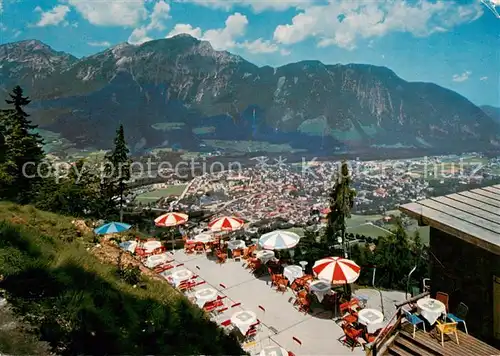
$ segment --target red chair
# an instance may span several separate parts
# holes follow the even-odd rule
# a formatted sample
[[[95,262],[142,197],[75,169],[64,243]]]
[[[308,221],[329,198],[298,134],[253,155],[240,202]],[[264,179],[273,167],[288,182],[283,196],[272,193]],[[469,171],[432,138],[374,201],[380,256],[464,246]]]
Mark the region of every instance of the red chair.
[[[257,329],[254,327],[250,327],[250,328],[246,333],[244,337],[245,338],[245,342],[250,341],[248,340],[253,340],[257,334]]]
[[[239,303],[236,303],[232,305],[231,304],[231,308],[232,308],[236,307],[241,306],[241,302],[237,302]]]
[[[344,327],[344,331],[345,335],[343,340],[343,344],[344,343],[351,346],[351,351],[353,351],[356,346],[361,345],[361,344],[358,340],[358,338],[362,335],[363,331],[364,330],[359,330],[354,328],[348,325]]]
[[[301,340],[297,339],[299,338],[293,337],[292,338],[293,340],[300,345],[302,345],[302,344]]]
[[[288,352],[288,356],[295,356],[295,354],[293,352],[289,351]]]
[[[257,307],[262,310],[264,313],[266,311],[264,307],[260,305]]]
[[[220,325],[224,327],[229,327],[227,326],[231,325],[231,320],[229,319],[227,320],[226,320],[222,322],[221,323]]]

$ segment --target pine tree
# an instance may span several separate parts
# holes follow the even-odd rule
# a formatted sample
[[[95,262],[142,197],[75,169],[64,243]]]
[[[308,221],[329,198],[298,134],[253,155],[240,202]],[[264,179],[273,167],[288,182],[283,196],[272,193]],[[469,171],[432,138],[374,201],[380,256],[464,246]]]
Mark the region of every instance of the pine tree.
[[[346,226],[346,220],[351,217],[351,210],[354,204],[354,199],[356,195],[355,190],[351,188],[352,181],[348,167],[347,162],[343,161],[341,165],[341,170],[336,175],[334,185],[329,194],[330,212],[328,215],[327,238],[330,242],[336,243],[336,233],[339,232],[341,239],[345,257],[347,256]]]
[[[40,177],[37,177],[37,168],[39,164],[44,157],[44,153],[42,148],[43,140],[39,134],[32,131],[38,127],[28,119],[29,115],[24,111],[24,107],[28,105],[31,101],[23,95],[23,91],[20,86],[16,86],[10,95],[11,100],[6,100],[6,104],[13,105],[13,109],[5,110],[2,116],[2,123],[5,133],[5,159],[9,164],[8,170],[13,179],[13,183],[9,189],[10,197],[22,203],[28,202],[33,192],[33,186],[40,181]]]
[[[114,149],[106,157],[107,163],[107,177],[109,177],[109,183],[108,187],[109,191],[112,195],[111,200],[117,195],[119,195],[120,217],[120,222],[123,217],[123,200],[126,189],[126,183],[130,178],[130,165],[129,150],[126,144],[123,125],[120,125],[116,133],[116,136],[114,140]]]

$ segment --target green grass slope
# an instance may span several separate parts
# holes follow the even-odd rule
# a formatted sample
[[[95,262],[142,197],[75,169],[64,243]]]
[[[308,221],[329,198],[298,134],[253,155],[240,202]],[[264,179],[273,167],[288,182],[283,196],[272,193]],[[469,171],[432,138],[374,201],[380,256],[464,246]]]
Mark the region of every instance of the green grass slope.
[[[0,201],[0,273],[4,277],[0,284],[17,316],[29,322],[40,339],[48,342],[55,353],[63,355],[101,355],[118,354],[137,355],[141,354],[186,355],[208,354],[213,355],[243,354],[237,341],[226,335],[197,308],[182,295],[165,283],[144,278],[139,287],[134,287],[119,278],[116,267],[100,263],[88,250],[90,236],[83,236],[71,223],[71,219],[40,211],[28,206],[22,207]],[[27,351],[26,347],[18,349],[7,340],[0,338],[0,353],[7,351],[12,354],[36,353]]]

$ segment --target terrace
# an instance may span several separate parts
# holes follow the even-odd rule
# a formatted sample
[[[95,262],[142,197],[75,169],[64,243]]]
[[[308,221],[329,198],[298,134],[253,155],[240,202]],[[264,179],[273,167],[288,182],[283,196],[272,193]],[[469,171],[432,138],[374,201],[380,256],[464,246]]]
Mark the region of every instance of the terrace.
[[[364,355],[364,349],[360,343],[352,350],[342,342],[345,335],[341,326],[337,324],[337,313],[331,309],[327,310],[322,304],[313,304],[309,312],[300,312],[293,302],[295,296],[290,288],[279,292],[271,286],[271,279],[269,275],[258,277],[247,268],[244,260],[228,259],[224,264],[217,263],[215,258],[204,253],[195,253],[187,254],[184,249],[148,256],[144,261],[146,265],[154,269],[186,294],[188,298],[201,307],[208,305],[195,297],[196,292],[204,291],[208,288],[213,290],[212,300],[215,300],[215,292],[222,303],[216,308],[223,311],[212,316],[212,320],[222,326],[238,312],[247,311],[254,314],[259,324],[255,338],[242,341],[243,348],[252,354],[258,354],[266,347],[277,346],[295,355],[343,355],[347,354]],[[354,294],[364,301],[364,307],[381,310],[390,318],[396,311],[394,303],[406,299],[403,292],[382,292],[372,289],[357,290]],[[195,288],[187,287],[188,293],[180,286],[184,283],[192,283]],[[179,273],[183,274],[182,281],[178,278]],[[387,320],[382,323],[381,328],[387,324]],[[155,241],[155,249],[160,245]],[[165,270],[158,266],[168,266]]]

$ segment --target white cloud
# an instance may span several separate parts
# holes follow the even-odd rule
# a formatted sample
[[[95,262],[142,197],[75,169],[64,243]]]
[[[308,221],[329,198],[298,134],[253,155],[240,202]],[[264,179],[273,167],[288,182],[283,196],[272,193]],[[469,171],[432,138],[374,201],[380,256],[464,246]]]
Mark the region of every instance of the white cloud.
[[[295,16],[290,23],[278,26],[274,33],[274,40],[284,44],[292,44],[300,42],[308,38],[315,38],[322,47],[334,45],[349,49],[355,48],[358,39],[370,39],[384,36],[392,32],[406,32],[418,37],[428,36],[436,32],[442,32],[450,30],[460,24],[473,21],[480,17],[484,12],[480,3],[475,2],[470,4],[462,5],[453,1],[442,1],[420,0],[415,2],[393,1],[382,2],[378,1],[356,1],[330,0],[328,4],[311,6]]]
[[[203,39],[209,41],[216,50],[221,50],[233,48],[236,46],[236,39],[239,38],[245,34],[248,24],[248,20],[246,16],[239,13],[235,13],[227,18],[225,22],[225,27],[220,29],[211,29],[206,31],[203,35]]]
[[[0,14],[4,13],[3,12],[3,2],[4,1],[0,0]]]
[[[261,38],[258,39],[251,42],[247,41],[246,41],[240,44],[237,46],[245,49],[249,52],[254,54],[265,53],[274,53],[280,50],[277,44],[272,42],[269,40],[264,40]]]
[[[219,50],[226,50],[234,48],[240,48],[254,54],[274,53],[280,50],[279,46],[272,41],[259,38],[253,41],[244,40],[243,42],[237,41],[246,34],[249,22],[246,16],[237,12],[227,17],[224,28],[214,29],[210,29],[203,32],[201,28],[197,27],[196,28],[189,24],[176,24],[172,30],[165,36],[168,38],[185,33],[201,40],[209,41],[214,49]],[[282,50],[283,55],[288,55],[286,51]]]
[[[284,56],[289,56],[291,53],[291,51],[287,49],[281,49],[280,52],[281,55]]]
[[[91,41],[87,43],[87,44],[94,47],[107,47],[111,46],[111,43],[107,41]]]
[[[150,16],[150,23],[147,28],[150,30],[164,30],[165,28],[164,22],[170,18],[170,5],[164,1],[160,1],[154,4],[153,11]]]
[[[486,76],[484,76],[480,78],[480,81],[484,81],[488,80],[488,77]]]
[[[281,11],[293,8],[304,8],[318,1],[316,0],[176,0],[176,2],[191,3],[212,8],[221,9],[228,11],[232,9],[235,6],[247,6],[252,8],[256,12],[260,12],[268,10]]]
[[[174,27],[166,37],[169,38],[173,37],[180,34],[186,34],[190,35],[195,38],[200,39],[201,39],[202,35],[202,31],[200,27],[194,28],[188,24],[176,24]]]
[[[453,75],[452,80],[455,82],[462,82],[467,81],[472,73],[470,72],[472,71],[466,71],[461,74],[457,74]]]
[[[130,27],[135,26],[147,17],[147,13],[144,0],[109,0],[105,1],[99,0],[68,0],[68,3],[72,6],[89,22],[94,25],[103,26],[123,26]]]
[[[165,37],[169,38],[182,33],[187,33],[199,39],[209,41],[215,50],[224,50],[236,47],[238,46],[236,40],[245,34],[249,22],[248,21],[247,17],[239,13],[234,13],[227,18],[225,22],[225,27],[217,29],[210,29],[204,32],[199,27],[195,28],[189,24],[177,24],[169,34]]]
[[[164,1],[160,1],[155,3],[153,10],[149,16],[149,22],[147,25],[141,26],[133,30],[133,31],[129,37],[128,42],[132,44],[141,44],[148,41],[150,41],[153,39],[147,34],[153,30],[164,30],[165,26],[164,22],[170,18],[170,5]]]
[[[33,11],[41,13],[41,17],[39,21],[34,25],[38,27],[53,26],[61,24],[66,25],[68,24],[65,19],[66,15],[70,12],[70,8],[65,5],[58,5],[51,9],[45,12],[38,6]]]
[[[148,36],[146,27],[141,27],[134,29],[128,39],[128,43],[133,44],[141,44],[152,40],[152,38]]]

